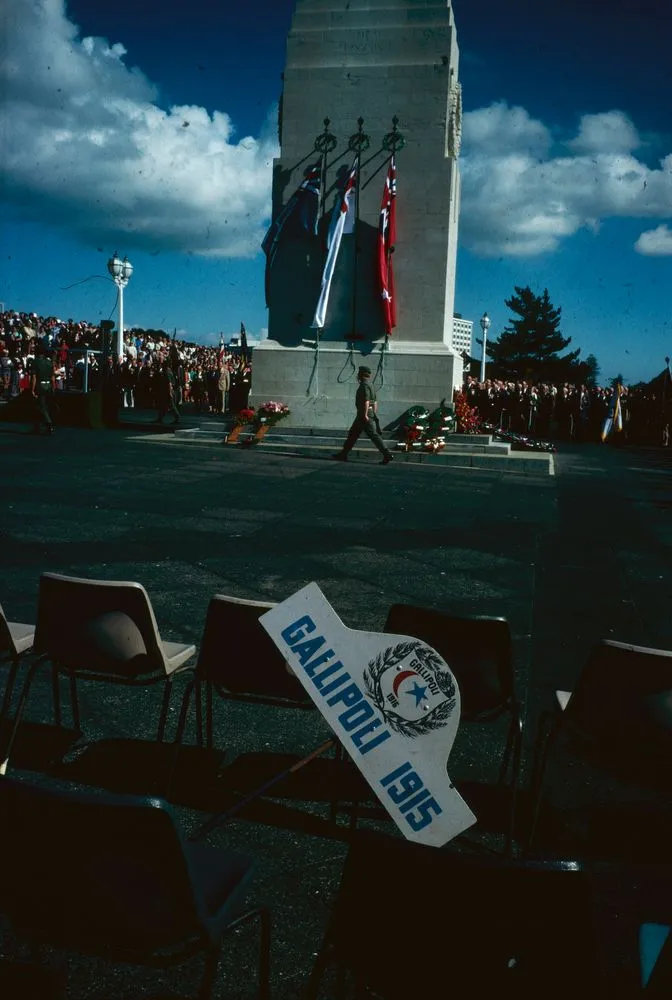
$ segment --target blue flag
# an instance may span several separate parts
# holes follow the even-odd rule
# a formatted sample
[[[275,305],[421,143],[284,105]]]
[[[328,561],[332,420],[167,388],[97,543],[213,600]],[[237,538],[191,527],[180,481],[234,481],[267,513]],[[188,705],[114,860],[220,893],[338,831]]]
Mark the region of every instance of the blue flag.
[[[321,176],[321,162],[319,161],[307,170],[303,181],[271,224],[261,245],[266,257],[265,289],[266,295],[266,306],[269,307],[270,272],[283,234],[291,230],[298,230],[316,236],[320,202]]]

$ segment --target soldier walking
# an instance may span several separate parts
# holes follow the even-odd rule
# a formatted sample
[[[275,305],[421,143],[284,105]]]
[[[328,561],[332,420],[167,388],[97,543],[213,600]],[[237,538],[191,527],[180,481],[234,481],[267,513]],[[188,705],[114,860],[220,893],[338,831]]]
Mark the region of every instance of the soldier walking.
[[[54,424],[51,409],[55,384],[54,368],[52,359],[46,355],[43,345],[38,343],[31,369],[31,391],[35,400],[36,410],[34,427],[32,433],[37,434],[41,433],[41,424],[45,425],[46,433],[51,434],[54,430]]]
[[[355,401],[357,413],[341,451],[331,455],[335,461],[347,461],[349,454],[362,432],[366,434],[383,456],[382,464],[387,466],[393,459],[393,455],[385,446],[380,433],[380,426],[377,415],[377,400],[375,391],[370,381],[371,377],[371,369],[365,366],[360,366],[358,373],[359,385],[356,394]]]
[[[157,401],[159,413],[157,420],[158,423],[163,423],[163,420],[167,413],[172,413],[176,425],[179,421],[180,417],[175,400],[175,376],[168,362],[164,362],[160,371],[157,377]]]

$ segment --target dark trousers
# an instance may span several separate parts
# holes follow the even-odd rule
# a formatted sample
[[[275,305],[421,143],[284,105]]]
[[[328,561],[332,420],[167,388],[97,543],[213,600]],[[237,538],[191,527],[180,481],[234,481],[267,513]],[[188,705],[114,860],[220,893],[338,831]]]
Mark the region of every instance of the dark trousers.
[[[47,429],[53,427],[52,406],[53,401],[51,392],[38,392],[35,402],[35,429],[38,429],[43,422]]]
[[[168,413],[172,414],[176,423],[179,419],[179,412],[172,394],[169,396],[164,396],[159,398],[158,407],[159,413],[158,422],[162,422],[164,418]]]
[[[366,434],[380,452],[385,456],[389,454],[388,450],[385,446],[381,437],[377,430],[377,422],[370,420],[366,420],[364,417],[357,415],[349,431],[348,436],[342,449],[343,455],[351,451],[362,432]]]

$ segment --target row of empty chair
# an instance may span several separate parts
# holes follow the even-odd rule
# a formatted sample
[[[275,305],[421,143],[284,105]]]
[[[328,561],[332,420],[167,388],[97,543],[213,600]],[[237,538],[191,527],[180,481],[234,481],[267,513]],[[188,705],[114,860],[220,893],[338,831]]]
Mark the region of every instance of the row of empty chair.
[[[461,990],[515,987],[519,996],[562,995],[573,986],[591,987],[594,979],[581,973],[596,956],[589,928],[581,923],[593,878],[572,880],[582,866],[537,863],[528,859],[535,841],[549,755],[563,731],[572,730],[607,754],[628,757],[636,779],[638,767],[672,772],[672,653],[603,640],[591,652],[573,692],[556,692],[556,710],[542,715],[531,768],[532,813],[526,839],[528,860],[510,858],[522,748],[522,711],[515,689],[510,629],[503,618],[461,618],[426,609],[394,604],[388,614],[385,631],[420,638],[435,648],[451,667],[461,688],[462,722],[480,724],[508,717],[497,780],[511,793],[506,857],[496,860],[460,858],[402,842],[354,833],[339,898],[306,995],[315,997],[325,969],[334,960],[347,966],[359,985],[386,999],[412,995],[418,963],[389,963],[388,928],[403,925],[420,883],[452,901],[457,919],[435,922],[437,938],[425,941],[430,954],[451,954],[452,983]],[[0,777],[0,857],[12,860],[0,877],[0,911],[27,940],[123,962],[158,965],[176,963],[199,951],[206,956],[200,996],[211,995],[223,936],[242,923],[259,922],[261,933],[257,976],[261,998],[269,994],[269,916],[263,907],[244,908],[254,862],[248,855],[214,848],[184,836],[170,805],[160,799],[37,785],[26,778]],[[61,724],[59,679],[67,679],[75,729],[81,728],[76,682],[83,679],[127,685],[164,685],[156,738],[164,740],[174,678],[186,678],[175,741],[182,743],[193,703],[197,743],[214,746],[214,697],[306,710],[314,707],[258,620],[273,605],[217,595],[210,600],[200,646],[162,641],[147,592],[137,583],[92,581],[44,573],[40,581],[36,626],[8,621],[0,608],[0,657],[7,659],[0,752],[5,773],[36,674],[50,668],[55,718]],[[570,929],[566,948],[577,948],[570,963],[562,958],[563,977],[549,976],[549,966]],[[385,917],[377,941],[362,899],[376,898]],[[669,909],[644,907],[654,929],[671,921]],[[652,997],[662,977],[660,962],[646,989]],[[664,945],[665,985],[669,988],[670,945]],[[44,852],[43,829],[50,830],[50,851]],[[408,872],[407,887],[389,872]],[[484,933],[482,913],[495,914]],[[521,900],[526,884],[531,887],[528,904]]]
[[[183,741],[192,701],[195,705],[196,743],[214,746],[214,694],[226,699],[309,710],[313,705],[258,620],[273,604],[216,595],[210,600],[198,654],[193,644],[162,641],[147,591],[138,583],[83,580],[45,572],[40,580],[36,629],[0,618],[0,647],[9,657],[9,671],[2,705],[3,737],[0,759],[5,772],[34,677],[45,663],[52,669],[55,722],[61,722],[59,676],[67,678],[75,730],[81,730],[76,681],[83,678],[128,685],[164,684],[164,691],[156,737],[163,741],[174,678],[186,671],[188,678],[177,728],[176,743]],[[533,755],[531,787],[533,803],[530,836],[535,838],[550,750],[563,730],[570,729],[598,744],[605,753],[626,753],[635,766],[653,758],[668,766],[672,753],[672,652],[603,640],[591,651],[574,692],[556,692],[557,711],[542,715]],[[457,617],[434,610],[399,604],[390,607],[384,631],[420,638],[438,651],[456,676],[461,696],[461,723],[483,724],[508,717],[497,782],[511,791],[507,849],[512,846],[523,737],[522,708],[515,689],[511,634],[506,619],[485,616]],[[22,653],[33,652],[10,725],[11,705]]]

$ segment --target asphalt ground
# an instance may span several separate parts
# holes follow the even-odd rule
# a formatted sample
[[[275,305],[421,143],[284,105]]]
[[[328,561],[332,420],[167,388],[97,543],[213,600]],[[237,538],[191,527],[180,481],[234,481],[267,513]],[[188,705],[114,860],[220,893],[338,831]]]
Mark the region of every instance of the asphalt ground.
[[[44,570],[97,579],[139,580],[150,594],[163,638],[199,643],[209,599],[214,592],[276,602],[315,580],[348,626],[381,631],[391,603],[406,602],[463,614],[503,615],[509,620],[514,638],[517,691],[525,707],[526,737],[523,787],[529,778],[529,754],[540,712],[553,704],[554,689],[572,689],[592,644],[602,637],[672,650],[672,455],[666,450],[591,445],[559,447],[554,478],[424,466],[378,465],[377,457],[346,465],[226,447],[218,451],[179,443],[168,433],[148,435],[141,422],[112,432],[60,428],[53,436],[29,436],[26,427],[0,423],[0,599],[10,620],[35,621],[39,576]],[[326,769],[290,788],[297,797],[258,803],[212,834],[208,842],[250,851],[260,859],[250,901],[268,903],[273,915],[273,996],[279,1000],[298,998],[320,944],[346,853],[347,821],[328,822]],[[168,764],[164,750],[151,743],[158,714],[159,693],[83,683],[80,694],[84,732],[100,743],[66,763],[54,763],[74,735],[53,728],[49,683],[38,679],[12,765],[16,773],[134,792],[160,792]],[[172,796],[187,831],[232,801],[231,790],[247,789],[286,758],[264,755],[307,753],[328,735],[316,713],[226,704],[216,706],[215,755],[188,746],[182,754]],[[653,782],[646,788],[602,780],[575,759],[553,769],[552,804],[538,846],[549,854],[606,859],[641,855],[666,863],[669,839],[657,821],[669,805]],[[493,726],[462,727],[448,769],[479,817],[479,825],[450,849],[491,852],[502,849],[506,813],[493,791],[506,721]],[[69,998],[157,996],[157,974],[83,960],[71,963]],[[240,931],[225,947],[217,996],[254,997],[252,934]],[[190,995],[200,966],[197,959],[164,977],[164,995]],[[621,811],[596,810],[600,797]],[[180,705],[177,697],[171,709],[169,735]],[[366,823],[388,831],[386,822],[373,818]],[[224,763],[238,761],[236,772],[221,771]],[[524,832],[526,802],[523,793],[520,822]]]

